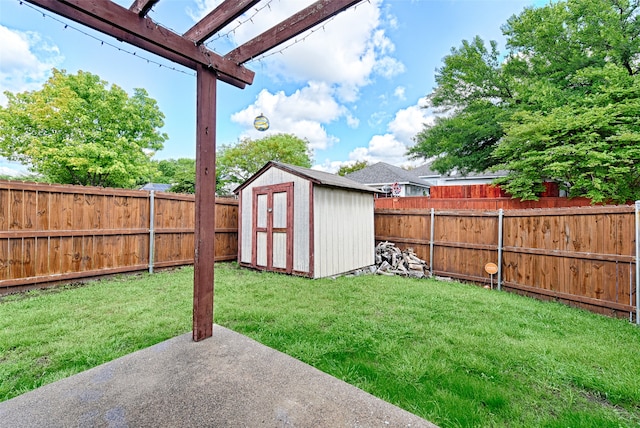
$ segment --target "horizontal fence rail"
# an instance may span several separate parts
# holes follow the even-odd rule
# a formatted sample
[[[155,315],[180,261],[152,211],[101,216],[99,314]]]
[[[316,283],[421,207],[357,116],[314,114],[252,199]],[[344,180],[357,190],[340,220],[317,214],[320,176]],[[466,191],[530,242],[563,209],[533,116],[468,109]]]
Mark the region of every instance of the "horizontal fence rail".
[[[523,201],[509,197],[489,197],[449,198],[425,197],[401,197],[375,198],[375,208],[380,209],[427,209],[448,210],[471,209],[475,210],[522,209],[551,208],[573,207],[592,206],[591,200],[586,198],[542,197],[536,201]]]
[[[638,323],[638,276],[637,231],[640,215],[637,207],[630,206],[608,206],[573,208],[483,211],[467,210],[405,209],[401,210],[375,209],[375,227],[376,241],[387,241],[395,243],[402,249],[412,247],[417,254],[428,263],[434,275],[450,277],[482,284],[495,284],[499,288],[543,299],[553,299],[599,313],[616,316],[627,316]],[[486,263],[496,263],[499,268],[497,279],[485,272]]]
[[[192,264],[194,260],[195,200],[192,195],[129,190],[0,181],[0,294],[44,286],[50,283],[121,273]],[[216,235],[215,260],[235,260],[237,256],[238,205],[236,200],[216,199]]]
[[[427,261],[433,274],[483,284],[543,299],[552,299],[607,315],[626,316],[639,322],[640,289],[640,202],[627,206],[594,206],[575,208],[522,209],[503,210],[494,200],[488,203],[497,209],[475,210],[455,210],[438,208],[438,200],[430,199],[437,205],[427,208],[386,209],[378,207],[378,198],[374,215],[376,241],[390,241],[402,248],[412,247],[419,257]],[[193,195],[0,181],[0,294],[40,287],[55,283],[113,274],[192,264],[194,259],[195,200]],[[236,260],[238,251],[238,201],[231,199],[217,199],[215,215],[215,261]],[[498,264],[497,279],[484,270],[489,262]],[[387,198],[404,200],[407,206],[429,198]],[[472,198],[465,207],[475,206]]]

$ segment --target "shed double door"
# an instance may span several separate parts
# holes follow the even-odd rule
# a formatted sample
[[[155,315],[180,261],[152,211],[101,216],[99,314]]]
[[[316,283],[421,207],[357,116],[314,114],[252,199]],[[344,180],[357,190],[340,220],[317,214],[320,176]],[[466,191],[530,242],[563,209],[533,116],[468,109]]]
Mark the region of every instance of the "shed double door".
[[[252,263],[255,267],[269,270],[273,270],[291,273],[293,269],[293,182],[253,188],[253,228]]]

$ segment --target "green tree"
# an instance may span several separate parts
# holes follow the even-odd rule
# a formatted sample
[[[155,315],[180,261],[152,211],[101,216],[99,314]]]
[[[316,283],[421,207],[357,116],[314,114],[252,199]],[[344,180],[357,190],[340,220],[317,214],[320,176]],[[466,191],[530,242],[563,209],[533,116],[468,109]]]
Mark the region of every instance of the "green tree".
[[[432,169],[443,174],[455,169],[464,174],[473,171],[485,171],[493,166],[498,162],[491,156],[504,133],[502,123],[510,113],[508,109],[499,106],[489,101],[476,100],[452,116],[438,117],[434,126],[425,128],[415,137],[416,143],[413,147],[409,149],[409,154],[415,158],[428,158],[437,157],[431,164]]]
[[[542,7],[525,9],[520,15],[511,17],[503,27],[508,50],[503,60],[492,42],[489,49],[477,38],[472,42],[463,42],[461,49],[453,49],[436,76],[437,86],[431,96],[434,106],[444,109],[447,114],[437,120],[435,126],[423,129],[416,137],[416,144],[409,153],[416,158],[439,156],[433,167],[443,173],[456,168],[463,172],[484,170],[488,168],[507,170],[509,175],[497,182],[513,195],[525,199],[535,199],[545,180],[556,180],[573,196],[587,196],[595,201],[640,199],[639,171],[640,109],[638,88],[640,69],[640,0],[566,0]]]
[[[535,194],[543,189],[543,180],[550,179],[557,180],[570,196],[586,196],[597,202],[609,200],[623,202],[640,198],[640,79],[629,75],[625,68],[608,63],[604,68],[589,68],[581,70],[570,81],[582,89],[566,100],[564,105],[558,106],[547,112],[533,111],[523,111],[514,116],[514,120],[509,123],[505,137],[495,151],[495,155],[511,172],[508,176],[497,181],[507,191],[527,199],[535,199]]]
[[[502,68],[496,42],[491,41],[488,49],[481,38],[476,37],[470,42],[465,40],[459,49],[453,48],[450,55],[444,58],[444,66],[437,70],[435,79],[438,86],[429,97],[432,105],[445,114],[438,117],[435,126],[424,128],[415,138],[416,143],[407,153],[414,158],[437,158],[432,164],[432,168],[442,174],[457,168],[461,173],[486,170],[497,162],[490,156],[504,133],[501,123],[507,118],[511,111],[509,104],[513,101],[514,83],[513,78]]]
[[[310,150],[308,141],[289,134],[277,134],[256,140],[246,139],[235,145],[223,145],[219,150],[216,163],[221,177],[228,183],[242,183],[261,168],[269,161],[275,161],[310,168],[311,164]]]
[[[8,99],[7,107],[0,107],[0,155],[22,162],[50,182],[72,184],[131,188],[141,183],[151,181],[157,174],[156,165],[150,161],[155,152],[162,149],[167,135],[158,131],[164,124],[164,116],[153,99],[149,97],[145,89],[135,89],[132,97],[116,85],[109,86],[96,75],[81,71],[74,75],[54,69],[52,76],[40,90],[16,94],[4,92]]]
[[[337,175],[344,176],[351,173],[358,171],[367,167],[370,165],[369,162],[365,161],[358,161],[351,165],[345,165],[341,166],[337,172]]]
[[[155,180],[157,182],[171,184],[172,186],[168,191],[179,193],[187,193],[191,194],[195,193],[195,160],[188,158],[179,158],[177,159],[173,159],[161,160],[156,162],[157,168],[160,174]]]

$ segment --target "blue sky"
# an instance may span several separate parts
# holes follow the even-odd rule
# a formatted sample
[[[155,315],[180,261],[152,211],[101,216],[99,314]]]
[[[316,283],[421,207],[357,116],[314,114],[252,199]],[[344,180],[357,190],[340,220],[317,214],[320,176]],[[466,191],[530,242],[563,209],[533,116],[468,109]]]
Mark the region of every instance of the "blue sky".
[[[243,138],[260,138],[270,133],[287,132],[309,140],[313,152],[314,168],[335,172],[341,165],[361,160],[372,162],[383,161],[400,166],[410,164],[405,154],[415,134],[433,120],[432,112],[424,108],[425,98],[433,89],[435,72],[452,47],[459,47],[462,40],[478,35],[486,41],[497,40],[504,49],[504,40],[500,28],[511,15],[520,13],[524,7],[546,4],[543,0],[366,0],[312,31],[299,36],[296,44],[286,43],[264,57],[246,64],[256,75],[254,83],[242,90],[220,82],[218,88],[217,113],[217,144],[233,144]],[[49,76],[52,66],[74,74],[79,70],[88,71],[132,93],[133,88],[145,88],[166,116],[163,130],[170,136],[164,147],[154,158],[163,159],[195,156],[195,74],[190,70],[49,13],[14,0],[0,0],[0,91],[20,92],[39,89]],[[223,32],[226,36],[210,41],[209,48],[223,54],[313,2],[309,0],[262,0],[257,6]],[[160,0],[149,15],[154,21],[181,34],[220,2],[216,0]],[[261,133],[252,128],[253,118],[261,113],[270,119],[271,129]],[[14,164],[0,160],[0,174],[8,167],[15,168]],[[127,8],[133,0],[116,0]],[[6,98],[0,95],[0,103],[5,106]]]

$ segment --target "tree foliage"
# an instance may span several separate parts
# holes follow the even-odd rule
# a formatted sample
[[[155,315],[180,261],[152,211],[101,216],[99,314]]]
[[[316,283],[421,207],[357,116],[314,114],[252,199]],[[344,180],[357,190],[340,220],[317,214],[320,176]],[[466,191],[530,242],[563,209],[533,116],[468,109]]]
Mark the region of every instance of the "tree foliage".
[[[145,89],[135,89],[132,97],[115,84],[110,87],[96,75],[81,71],[74,75],[54,69],[52,76],[41,90],[15,94],[5,91],[8,101],[7,108],[0,107],[0,154],[12,160],[20,161],[51,182],[98,186],[106,186],[130,188],[143,182],[151,181],[157,172],[151,158],[155,152],[162,149],[167,136],[158,130],[164,125],[164,116],[153,99],[149,97]]]
[[[356,161],[354,164],[350,165],[345,165],[341,166],[337,172],[337,175],[342,176],[358,171],[367,167],[370,165],[369,162],[362,160],[364,161]]]
[[[437,86],[430,97],[432,104],[445,112],[432,127],[425,127],[416,137],[416,143],[409,153],[416,158],[439,156],[432,167],[442,173],[457,169],[462,172],[483,171],[490,168],[506,170],[509,174],[497,182],[512,195],[525,199],[535,199],[545,180],[555,180],[573,196],[586,196],[597,202],[606,200],[621,201],[640,199],[640,58],[640,0],[567,0],[536,8],[527,8],[519,15],[511,17],[503,27],[507,42],[507,51],[502,60],[494,41],[487,47],[479,37],[450,52],[436,76]]]
[[[305,140],[286,134],[278,134],[258,140],[244,140],[236,145],[222,145],[219,149],[216,161],[216,195],[225,196],[229,194],[231,189],[248,178],[271,160],[307,167],[311,167],[311,161],[308,154],[308,144]],[[176,159],[161,160],[156,163],[160,176],[155,180],[158,182],[172,184],[170,191],[180,193],[195,193],[196,169],[195,159],[180,158]]]
[[[154,181],[161,183],[171,184],[172,186],[169,190],[170,192],[194,194],[195,192],[195,159],[185,158],[180,158],[176,159],[172,159],[162,160],[157,162],[157,168],[161,175]]]
[[[228,183],[242,183],[261,168],[269,161],[275,161],[310,168],[311,164],[310,150],[308,141],[289,134],[277,134],[256,140],[246,139],[235,145],[222,145],[218,153],[216,163],[221,178]]]

